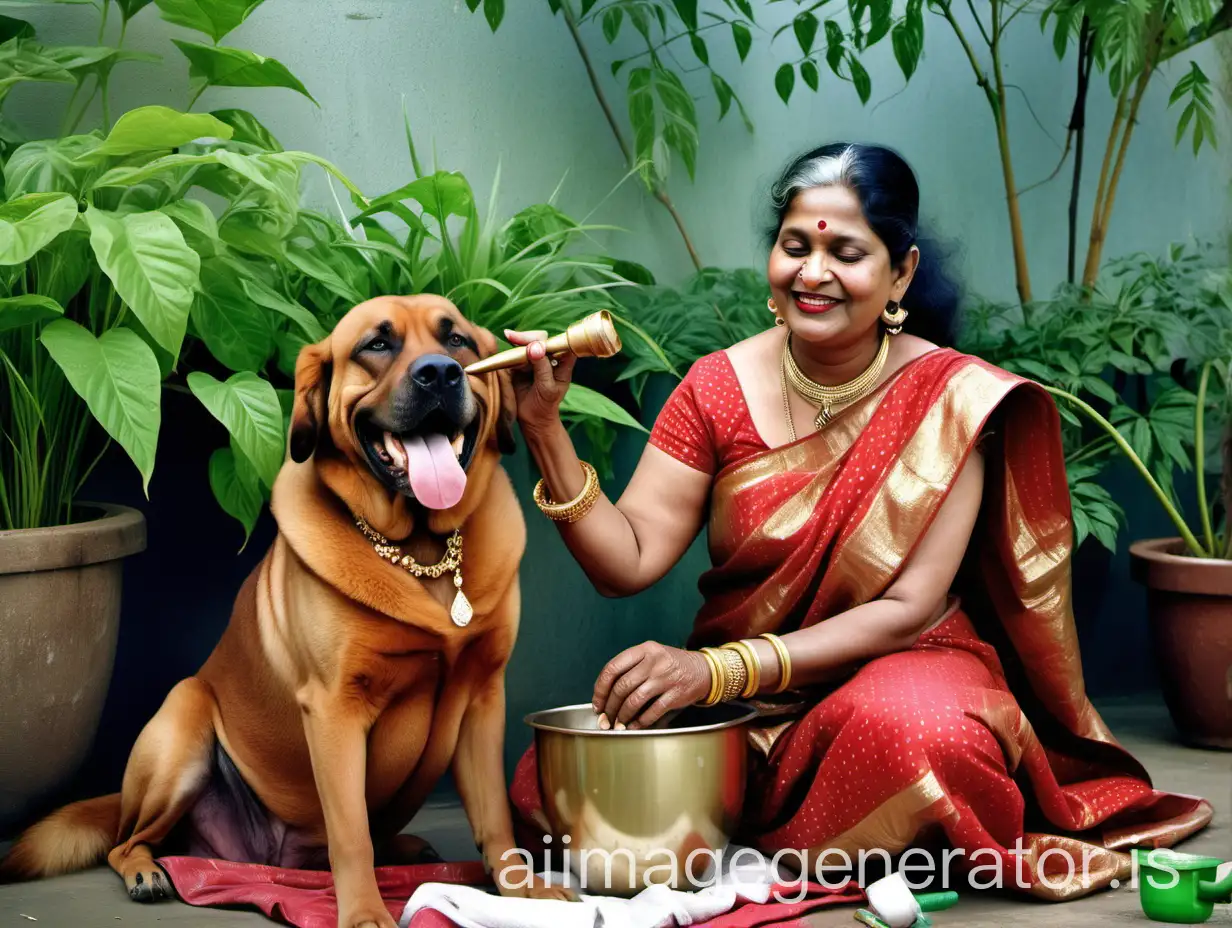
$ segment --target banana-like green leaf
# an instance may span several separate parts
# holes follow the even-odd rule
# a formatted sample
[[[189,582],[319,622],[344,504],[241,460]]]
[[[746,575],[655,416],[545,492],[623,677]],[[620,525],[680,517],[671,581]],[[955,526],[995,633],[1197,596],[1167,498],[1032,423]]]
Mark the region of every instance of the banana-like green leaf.
[[[85,328],[67,319],[59,319],[47,325],[41,333],[40,340],[95,418],[111,437],[124,448],[141,474],[146,495],[153,471],[160,423],[160,368],[154,353],[136,333],[123,327],[113,328],[97,338]]]
[[[220,109],[211,111],[212,115],[231,126],[234,131],[232,141],[254,145],[270,152],[283,152],[283,147],[268,129],[251,113],[242,109]]]
[[[90,184],[99,171],[99,165],[91,164],[85,157],[98,148],[102,141],[99,135],[89,134],[28,142],[13,151],[4,167],[5,191],[10,199],[24,194],[58,192],[80,195]]]
[[[327,334],[324,328],[311,311],[296,302],[292,302],[273,289],[253,279],[244,279],[242,283],[243,289],[250,300],[259,305],[285,316],[295,322],[311,342],[323,341]]]
[[[105,46],[44,46],[41,50],[44,55],[56,61],[80,83],[89,75],[102,76],[108,75],[117,63],[128,61],[158,62],[161,58],[153,54]]]
[[[21,196],[0,205],[0,265],[22,264],[62,233],[72,226],[77,216],[77,205],[73,197],[62,193],[35,193]]]
[[[209,86],[252,87],[283,87],[295,90],[317,103],[304,85],[279,61],[246,50],[173,40],[176,45],[190,62],[190,76],[195,82]]]
[[[164,106],[144,106],[127,112],[120,117],[103,143],[93,152],[95,156],[121,156],[138,152],[171,149],[201,138],[214,138],[229,140],[233,134],[233,128],[209,114],[185,113]]]
[[[238,449],[233,438],[231,447],[218,449],[211,455],[209,463],[209,480],[212,491],[223,510],[235,518],[243,525],[245,532],[244,544],[241,549],[247,544],[261,511],[264,501],[260,479],[251,465]]]
[[[254,304],[246,295],[239,277],[224,259],[212,258],[202,262],[201,275],[202,286],[193,305],[192,314],[195,331],[199,333],[214,357],[233,371],[261,370],[274,351],[273,330],[262,307]]]
[[[575,383],[571,384],[561,404],[561,413],[585,417],[599,418],[645,432],[649,431],[620,406],[598,392]]]
[[[27,294],[0,299],[0,332],[42,322],[63,316],[64,310],[55,300],[36,294]]]
[[[171,217],[180,229],[188,245],[202,257],[214,256],[219,248],[219,238],[216,218],[207,206],[199,200],[184,199],[177,200],[162,207],[160,211]]]
[[[142,9],[150,4],[153,0],[117,0],[117,4],[121,10],[125,20],[130,20]]]
[[[203,372],[192,372],[187,376],[188,386],[213,416],[226,427],[240,449],[252,464],[266,485],[272,487],[284,458],[285,437],[281,408],[274,386],[251,371],[241,371],[233,375],[224,383]]]
[[[144,164],[123,166],[111,169],[96,180],[93,185],[95,189],[111,187],[128,187],[143,183],[162,174],[185,168],[220,163],[218,151],[205,154],[174,153],[155,159]]]
[[[168,215],[157,211],[137,213],[119,218],[90,206],[85,215],[91,234],[91,245],[100,266],[126,304],[133,310],[153,337],[172,354],[178,355],[195,293],[199,288],[200,257],[187,244],[177,225]]]
[[[39,51],[37,45],[24,43],[19,41],[9,41],[0,46],[0,102],[5,98],[10,90],[17,84],[32,81],[62,83],[75,83],[75,78],[60,63]]]
[[[263,0],[156,0],[163,18],[169,22],[201,32],[211,37],[216,43],[241,24]]]

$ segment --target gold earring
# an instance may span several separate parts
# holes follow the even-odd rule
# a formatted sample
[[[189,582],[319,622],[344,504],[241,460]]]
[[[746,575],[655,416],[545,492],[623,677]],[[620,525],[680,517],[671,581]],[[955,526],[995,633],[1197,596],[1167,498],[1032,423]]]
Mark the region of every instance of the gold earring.
[[[767,307],[771,312],[775,314],[775,326],[785,326],[785,320],[778,313],[777,306],[773,298],[769,298],[767,301]]]
[[[908,310],[901,308],[900,304],[894,301],[889,301],[885,309],[881,314],[881,318],[886,326],[890,335],[896,335],[900,333],[908,316]]]

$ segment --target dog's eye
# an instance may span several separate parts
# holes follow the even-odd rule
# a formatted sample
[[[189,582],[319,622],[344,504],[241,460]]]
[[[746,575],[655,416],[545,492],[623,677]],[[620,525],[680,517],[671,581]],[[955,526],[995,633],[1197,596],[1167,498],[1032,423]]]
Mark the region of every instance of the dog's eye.
[[[366,350],[381,352],[389,350],[391,346],[387,340],[379,338],[372,341],[366,346]]]
[[[467,343],[467,339],[459,333],[455,332],[448,336],[447,343],[450,347],[459,348],[465,347]]]

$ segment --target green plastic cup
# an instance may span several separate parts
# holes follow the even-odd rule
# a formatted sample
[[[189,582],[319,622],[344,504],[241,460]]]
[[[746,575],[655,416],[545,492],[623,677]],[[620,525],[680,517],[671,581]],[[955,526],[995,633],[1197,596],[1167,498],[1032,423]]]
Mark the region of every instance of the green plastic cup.
[[[1205,922],[1212,916],[1215,904],[1232,904],[1232,873],[1223,880],[1217,880],[1217,870],[1225,862],[1217,858],[1181,853],[1164,849],[1135,849],[1133,853],[1138,873],[1140,902],[1144,913],[1152,920],[1169,923],[1194,924]]]

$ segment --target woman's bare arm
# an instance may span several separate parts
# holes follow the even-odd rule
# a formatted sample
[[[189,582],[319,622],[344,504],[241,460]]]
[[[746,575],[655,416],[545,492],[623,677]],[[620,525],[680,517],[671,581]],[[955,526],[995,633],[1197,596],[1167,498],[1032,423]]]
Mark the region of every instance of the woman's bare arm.
[[[793,687],[831,680],[878,656],[910,648],[935,619],[943,606],[970,539],[982,499],[984,465],[977,451],[970,456],[938,514],[896,580],[880,598],[834,616],[808,628],[783,635],[781,641],[788,649],[792,667],[791,683]],[[600,727],[643,727],[653,724],[667,711],[700,701],[709,693],[710,670],[700,654],[648,641],[621,652],[599,674],[591,701],[600,716]],[[781,670],[777,654],[765,639],[750,640],[763,668],[760,692],[772,691],[779,682]]]
[[[574,523],[557,522],[563,540],[598,591],[605,596],[627,596],[642,591],[660,579],[680,559],[702,527],[712,477],[686,465],[652,445],[647,445],[626,490],[615,504],[603,493],[588,514]],[[567,354],[555,367],[542,357],[541,333],[506,333],[515,344],[531,344],[534,382],[520,385],[519,418],[523,434],[553,502],[574,500],[584,487],[586,477],[569,435],[559,417],[558,406],[567,388],[576,358]]]
[[[792,659],[792,686],[825,681],[877,656],[910,648],[936,617],[945,602],[971,538],[983,495],[984,465],[981,453],[972,452],[933,522],[896,579],[881,597],[846,611],[810,627],[782,636]],[[764,666],[777,668],[777,659],[767,641],[756,644]]]

